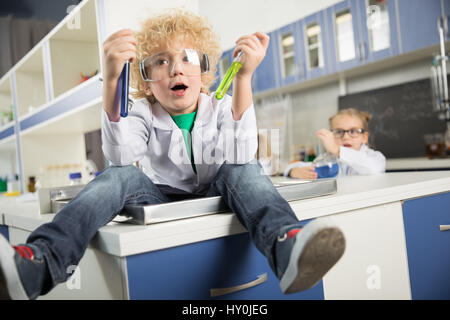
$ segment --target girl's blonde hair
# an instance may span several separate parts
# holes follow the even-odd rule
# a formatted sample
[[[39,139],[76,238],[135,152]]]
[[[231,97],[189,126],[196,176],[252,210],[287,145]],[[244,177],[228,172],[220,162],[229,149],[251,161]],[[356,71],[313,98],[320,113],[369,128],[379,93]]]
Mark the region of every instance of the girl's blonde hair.
[[[336,114],[329,118],[329,125],[331,129],[332,127],[332,123],[333,121],[336,117],[344,115],[356,117],[360,119],[362,124],[362,129],[363,129],[367,132],[369,128],[369,124],[371,117],[371,116],[368,112],[362,111],[352,108],[346,108],[348,109],[343,109],[338,111]]]
[[[146,83],[141,77],[139,69],[139,62],[143,59],[157,52],[162,45],[167,44],[171,41],[177,39],[185,40],[192,43],[193,48],[208,55],[210,67],[209,72],[201,75],[202,83],[201,93],[209,93],[209,88],[215,82],[216,66],[222,53],[218,36],[213,32],[212,27],[207,18],[198,16],[183,9],[175,8],[177,9],[169,9],[144,21],[140,31],[135,34],[138,43],[136,49],[137,61],[131,64],[131,86],[136,89],[136,92],[131,93],[134,98],[147,98],[152,104],[155,100],[154,96],[149,97],[145,92]]]

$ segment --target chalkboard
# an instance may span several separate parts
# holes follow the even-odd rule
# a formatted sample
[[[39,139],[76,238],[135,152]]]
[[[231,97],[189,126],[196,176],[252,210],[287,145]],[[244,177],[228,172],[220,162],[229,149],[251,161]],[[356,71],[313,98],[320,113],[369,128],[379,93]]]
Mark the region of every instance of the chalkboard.
[[[432,111],[431,83],[429,78],[393,86],[339,97],[339,109],[352,108],[369,112],[372,116],[369,126],[370,137],[369,142],[370,146],[380,151],[388,158],[426,157],[424,135],[429,134],[442,133],[446,132],[446,125],[444,121],[438,119],[438,115]]]

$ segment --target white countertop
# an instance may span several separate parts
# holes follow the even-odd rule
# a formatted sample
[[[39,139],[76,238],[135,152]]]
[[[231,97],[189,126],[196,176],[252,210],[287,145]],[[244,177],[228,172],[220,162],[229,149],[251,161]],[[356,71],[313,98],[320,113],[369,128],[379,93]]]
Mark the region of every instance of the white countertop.
[[[386,164],[386,170],[408,170],[431,169],[435,169],[440,168],[438,169],[446,168],[450,169],[450,157],[446,158],[437,158],[429,159],[425,157],[420,157],[416,158],[405,158],[391,159],[387,159]]]
[[[291,206],[300,220],[314,218],[362,208],[450,191],[450,171],[427,171],[425,172],[399,172],[370,176],[353,176],[338,178],[337,183],[337,194],[290,202]],[[144,226],[133,225],[126,223],[112,222],[100,229],[91,245],[110,254],[118,256],[127,256],[220,237],[246,232],[233,213],[222,213]],[[39,214],[38,202],[18,203],[15,198],[9,198],[1,197],[0,202],[0,212],[5,225],[30,231],[34,230],[38,226],[53,219],[54,214]]]

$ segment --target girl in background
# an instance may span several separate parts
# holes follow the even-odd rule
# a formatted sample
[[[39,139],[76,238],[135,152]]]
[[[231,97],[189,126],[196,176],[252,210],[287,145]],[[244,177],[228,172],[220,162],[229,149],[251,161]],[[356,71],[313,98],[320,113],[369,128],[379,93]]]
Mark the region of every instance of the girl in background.
[[[366,112],[360,111],[353,108],[341,110],[329,119],[330,130],[325,129],[321,129],[317,131],[316,135],[321,141],[326,152],[334,155],[338,158],[339,171],[338,176],[347,175],[368,175],[381,173],[385,173],[386,160],[384,156],[381,152],[373,150],[367,145],[369,136],[368,127],[371,115]],[[318,175],[311,163],[298,161],[288,165],[285,171],[284,175],[289,177],[301,179],[316,179]]]

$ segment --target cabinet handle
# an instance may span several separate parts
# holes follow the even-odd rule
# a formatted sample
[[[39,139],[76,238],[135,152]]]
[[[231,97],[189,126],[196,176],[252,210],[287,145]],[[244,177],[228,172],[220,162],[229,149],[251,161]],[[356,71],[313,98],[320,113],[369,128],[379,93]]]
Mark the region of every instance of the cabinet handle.
[[[440,231],[446,231],[450,230],[450,225],[440,225]]]
[[[450,17],[446,16],[444,18],[444,30],[445,34],[448,38],[449,35],[448,30],[448,18]]]
[[[362,62],[362,54],[361,43],[358,43],[357,48],[356,46],[357,56],[360,62],[361,60]]]
[[[367,57],[366,52],[366,46],[365,42],[362,42],[361,45],[361,57],[362,55],[361,59],[362,61],[366,60]]]
[[[252,287],[256,286],[263,283],[267,281],[268,277],[266,272],[263,274],[258,276],[255,280],[239,285],[231,287],[225,288],[214,288],[210,289],[210,297],[214,297],[224,295],[235,292],[239,291]]]

